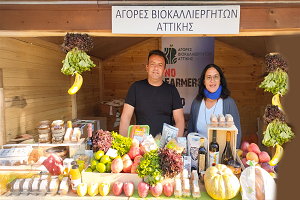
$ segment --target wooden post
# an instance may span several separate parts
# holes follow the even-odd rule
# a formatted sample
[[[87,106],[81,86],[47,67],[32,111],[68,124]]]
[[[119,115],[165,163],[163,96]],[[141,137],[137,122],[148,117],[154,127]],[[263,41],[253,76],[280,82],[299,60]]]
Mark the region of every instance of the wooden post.
[[[103,72],[103,68],[102,61],[100,61],[98,62],[99,66],[99,75],[100,91],[100,103],[103,102],[104,98],[104,87]]]
[[[3,73],[1,67],[0,69],[0,146],[6,144],[6,137],[5,120],[5,108],[4,101],[3,84]]]

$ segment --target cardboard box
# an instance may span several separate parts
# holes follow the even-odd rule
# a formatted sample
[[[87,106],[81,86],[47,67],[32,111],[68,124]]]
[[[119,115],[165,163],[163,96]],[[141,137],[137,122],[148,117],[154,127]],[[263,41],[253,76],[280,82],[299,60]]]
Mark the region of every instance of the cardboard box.
[[[233,125],[230,127],[214,127],[210,124],[207,124],[207,145],[206,149],[209,155],[209,144],[212,142],[213,130],[216,130],[217,132],[216,138],[217,142],[219,145],[219,165],[221,162],[221,160],[224,149],[226,145],[226,132],[229,131],[231,132],[231,138],[230,142],[232,153],[235,160],[236,158],[236,145],[238,130],[235,125]],[[207,167],[209,167],[208,165],[209,159],[207,159]],[[209,157],[209,156],[210,155],[206,156]]]
[[[115,181],[120,181],[124,183],[128,181],[132,181],[134,183],[135,189],[136,191],[138,186],[138,185],[143,179],[139,177],[138,178],[138,174],[124,173],[102,173],[88,172],[82,171],[82,182],[85,183],[89,184],[93,182],[97,182],[100,183],[104,182],[108,182],[112,185]]]

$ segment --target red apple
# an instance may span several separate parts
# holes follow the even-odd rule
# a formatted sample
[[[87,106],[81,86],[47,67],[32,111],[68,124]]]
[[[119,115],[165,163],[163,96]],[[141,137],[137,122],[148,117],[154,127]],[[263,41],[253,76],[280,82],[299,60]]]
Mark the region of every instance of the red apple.
[[[147,197],[149,190],[150,187],[149,184],[143,181],[141,181],[138,185],[138,193],[141,198],[143,198]]]
[[[114,182],[114,183],[112,187],[113,192],[115,196],[119,196],[123,191],[123,182],[119,181],[118,181]]]
[[[270,157],[268,153],[264,151],[262,151],[259,155],[259,160],[261,163],[268,162],[270,161]]]
[[[150,188],[151,193],[154,197],[158,197],[162,194],[163,188],[162,184],[160,183],[155,184],[157,185],[151,185]]]
[[[136,158],[134,157],[141,155],[141,152],[139,147],[133,146],[132,146],[128,154],[129,156],[132,160]]]
[[[134,189],[134,185],[132,181],[128,181],[124,183],[123,189],[126,196],[129,197],[133,195]]]
[[[131,171],[132,166],[132,162],[129,158],[129,160],[125,160],[123,163],[123,172],[128,173],[132,172]]]
[[[262,168],[268,172],[271,173],[269,172],[274,172],[274,166],[271,166],[269,163],[265,162],[263,163],[261,163],[261,168]]]
[[[170,183],[166,183],[163,187],[163,192],[166,197],[168,197],[172,196],[174,191],[174,187],[173,184]]]
[[[132,139],[132,143],[131,147],[136,146],[134,147],[139,147],[139,141],[135,138]]]
[[[124,154],[121,158],[123,163],[125,161],[127,160],[131,160],[131,159],[128,154]]]
[[[248,152],[246,156],[247,161],[248,160],[255,161],[257,164],[259,161],[259,159],[257,154],[253,152]]]
[[[242,155],[243,159],[244,157],[245,159],[248,152],[248,150],[244,150],[246,151],[243,151]]]
[[[248,152],[253,152],[257,154],[258,156],[260,154],[260,150],[257,144],[253,143],[252,143],[248,146],[248,150],[247,148]]]
[[[241,145],[241,149],[244,151],[246,151],[248,149],[249,143],[250,142],[244,141],[243,142]]]

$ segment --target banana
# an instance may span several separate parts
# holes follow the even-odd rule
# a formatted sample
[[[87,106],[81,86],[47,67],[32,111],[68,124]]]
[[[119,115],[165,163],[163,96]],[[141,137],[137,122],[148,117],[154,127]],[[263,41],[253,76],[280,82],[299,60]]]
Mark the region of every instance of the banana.
[[[272,105],[277,105],[279,109],[283,112],[284,112],[283,109],[283,108],[280,102],[280,97],[278,92],[277,94],[273,96],[272,101]]]
[[[269,163],[271,166],[275,166],[281,159],[283,155],[283,150],[282,146],[281,146],[278,144],[276,144],[276,150],[275,154],[272,159]]]
[[[80,89],[83,82],[83,79],[81,75],[77,73],[75,73],[75,80],[72,86],[68,91],[69,94],[72,95],[74,94]]]

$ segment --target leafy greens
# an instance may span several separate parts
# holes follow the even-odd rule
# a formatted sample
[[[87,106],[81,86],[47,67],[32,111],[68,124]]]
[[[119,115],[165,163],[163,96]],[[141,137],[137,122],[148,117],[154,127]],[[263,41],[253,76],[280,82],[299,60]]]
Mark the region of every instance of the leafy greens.
[[[111,134],[112,137],[114,138],[111,145],[112,148],[117,150],[119,156],[123,156],[124,154],[128,153],[131,147],[132,143],[131,138],[129,137],[125,137],[121,135],[116,132],[112,131]]]
[[[276,142],[280,145],[290,141],[295,137],[294,133],[292,132],[290,127],[285,123],[281,122],[277,119],[276,118],[273,122],[269,123],[266,130],[263,134],[264,134],[264,138],[262,142],[265,146],[273,146],[277,143]]]
[[[273,93],[273,95],[277,94],[279,91],[281,95],[285,95],[287,93],[288,89],[288,77],[287,73],[283,71],[284,70],[278,68],[276,71],[272,72],[271,72],[265,77],[263,82],[259,85],[260,88],[264,88],[266,92],[267,91]]]

